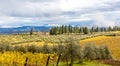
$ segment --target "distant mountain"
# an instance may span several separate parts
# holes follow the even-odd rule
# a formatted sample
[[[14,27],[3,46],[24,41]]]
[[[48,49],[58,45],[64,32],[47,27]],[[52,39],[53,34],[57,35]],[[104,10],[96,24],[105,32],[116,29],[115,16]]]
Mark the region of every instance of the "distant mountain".
[[[40,31],[44,32],[49,31],[51,27],[57,26],[61,26],[61,24],[43,24],[45,25],[35,26],[0,26],[0,34],[6,34],[19,33],[29,32],[31,28],[33,28],[35,32],[36,31]],[[79,22],[71,22],[73,23],[69,23],[73,26],[77,26],[75,25],[80,26],[86,26],[86,25],[90,26],[91,25],[90,22],[83,22],[85,23]],[[69,24],[64,24],[67,25]]]
[[[46,26],[42,25],[44,26],[24,26],[20,27],[8,28],[0,28],[0,34],[8,34],[17,33],[21,33],[30,31],[31,27],[32,29],[33,27],[34,31],[45,31],[43,32],[49,31],[52,26]]]

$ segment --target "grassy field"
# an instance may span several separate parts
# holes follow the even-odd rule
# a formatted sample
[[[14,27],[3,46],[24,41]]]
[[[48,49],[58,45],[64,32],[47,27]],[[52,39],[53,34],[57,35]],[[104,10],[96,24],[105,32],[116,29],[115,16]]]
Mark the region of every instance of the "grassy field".
[[[95,61],[86,61],[81,64],[75,63],[74,64],[73,66],[112,66],[110,65],[105,64]],[[61,66],[68,66],[63,62],[62,62],[58,65]]]
[[[83,40],[80,41],[81,46],[83,46],[87,43],[89,43],[99,45],[104,44],[102,45],[107,45],[110,49],[115,60],[116,59],[120,59],[120,36],[97,36],[99,37],[91,38]]]

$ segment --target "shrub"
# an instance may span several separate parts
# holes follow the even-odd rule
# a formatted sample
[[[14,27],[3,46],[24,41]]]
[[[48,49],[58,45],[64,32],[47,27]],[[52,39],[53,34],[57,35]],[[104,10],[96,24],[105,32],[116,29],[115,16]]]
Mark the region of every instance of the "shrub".
[[[84,48],[83,47],[84,59],[90,60],[88,59],[93,60],[98,59],[96,60],[103,59],[112,59],[112,55],[110,51],[107,46],[103,45],[99,46],[101,47],[96,47],[95,45],[91,44],[86,44]]]
[[[46,54],[51,53],[52,53],[52,51],[51,47],[46,44],[44,45],[43,45],[42,49],[43,51],[42,52]]]
[[[27,49],[25,47],[21,46],[15,46],[14,49],[14,51],[19,51],[25,53],[27,52]]]
[[[91,59],[96,59],[97,57],[96,50],[95,52],[96,46],[92,44],[86,44],[84,48],[83,47],[84,58],[88,60],[88,59],[93,60]]]
[[[12,51],[13,49],[13,47],[7,44],[0,44],[0,52],[7,51]]]
[[[27,45],[26,47],[28,52],[32,52],[33,53],[37,52],[37,47],[34,45]]]
[[[40,53],[43,51],[41,46],[37,46],[36,49],[37,52]]]
[[[112,59],[112,55],[108,47],[104,45],[101,45],[99,49],[100,49],[101,59]]]

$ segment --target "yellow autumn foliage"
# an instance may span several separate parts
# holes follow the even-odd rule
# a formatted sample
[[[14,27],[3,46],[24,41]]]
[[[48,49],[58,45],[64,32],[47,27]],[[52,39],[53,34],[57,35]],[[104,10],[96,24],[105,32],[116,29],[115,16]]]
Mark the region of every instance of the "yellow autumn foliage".
[[[116,59],[120,59],[120,36],[99,36],[97,37],[91,38],[83,40],[80,41],[81,46],[83,46],[88,43],[90,43],[94,44],[99,45],[103,44],[108,46],[111,51],[114,58]]]
[[[0,53],[0,66],[15,66],[13,65],[18,66],[24,66],[26,58],[27,56],[28,60],[27,64],[30,65],[34,65],[45,66],[47,59],[48,55],[50,55],[50,62],[49,60],[50,64],[54,64],[54,63],[57,59],[57,55],[55,54],[48,54],[38,53],[34,53],[34,54],[29,52],[25,53],[19,52],[10,52],[6,51],[8,52]]]

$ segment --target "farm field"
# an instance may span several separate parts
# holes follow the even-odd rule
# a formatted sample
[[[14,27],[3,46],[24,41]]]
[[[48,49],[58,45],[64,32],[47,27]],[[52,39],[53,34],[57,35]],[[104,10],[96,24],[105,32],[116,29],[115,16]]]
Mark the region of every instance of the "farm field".
[[[46,65],[47,57],[50,55],[51,56],[50,59],[49,63],[50,65],[48,66],[52,66],[56,65],[57,57],[57,55],[56,54],[49,54],[35,53],[34,54],[29,52],[25,53],[19,52],[3,52],[5,53],[0,53],[0,59],[1,57],[0,62],[0,66],[25,66],[23,65],[27,62],[25,61],[27,57],[28,59],[27,65],[30,66],[45,66]],[[81,64],[78,64],[78,62],[74,62],[74,65],[72,66],[110,66],[112,65],[104,64],[102,63],[104,62],[92,61],[85,61]],[[66,63],[65,62],[61,62],[60,61],[59,66],[66,66]]]
[[[0,0],[0,66],[120,66],[120,8],[119,6],[120,0]]]
[[[120,45],[119,46],[120,42],[120,36],[104,36],[100,35],[104,33],[98,33],[96,34],[86,34],[82,35],[78,34],[64,35],[52,35],[46,36],[30,35],[13,35],[15,34],[11,35],[0,35],[1,52],[0,53],[0,66],[24,66],[26,58],[29,58],[27,62],[28,66],[29,65],[35,66],[33,65],[40,66],[38,65],[43,66],[45,66],[47,61],[47,59],[49,55],[51,56],[49,61],[49,65],[51,66],[52,64],[52,66],[56,64],[58,57],[57,52],[53,51],[54,47],[59,45],[60,44],[66,44],[64,43],[68,37],[73,37],[75,39],[80,40],[80,46],[85,46],[85,44],[89,44],[87,43],[98,45],[96,46],[101,45],[107,45],[110,49],[114,59],[117,60],[119,60],[120,58],[120,47],[119,49]],[[102,62],[98,64],[98,62],[99,60],[94,62],[94,60],[92,61],[83,61],[83,63],[81,64],[74,63],[73,66],[80,66],[78,65],[85,66],[97,66],[95,65],[104,66],[110,66],[112,65],[107,65],[107,64],[103,62],[105,61],[100,61]],[[5,47],[8,47],[8,50],[2,51],[2,46],[4,46],[4,45],[10,45]],[[59,66],[66,66],[66,62],[59,62]],[[45,47],[46,45],[46,44],[50,47]],[[46,48],[48,49],[43,49],[43,47]],[[79,41],[77,44],[79,45]],[[63,43],[59,42],[62,41]],[[1,44],[5,44],[3,45]],[[50,50],[51,48],[52,50]],[[24,51],[22,52],[20,51]],[[41,49],[38,49],[39,48]],[[24,52],[25,51],[25,54]]]
[[[107,45],[111,51],[112,55],[113,55],[114,59],[120,59],[120,36],[97,36],[99,37],[91,38],[83,40],[80,41],[81,46],[83,46],[88,43],[98,45],[104,44],[102,45]]]
[[[53,43],[59,43],[59,39],[62,40],[64,40],[68,37],[72,37],[78,39],[78,40],[88,38],[102,35],[106,34],[108,33],[100,32],[99,33],[91,34],[85,34],[87,35],[83,34],[73,34],[75,33],[71,34],[67,34],[59,35],[53,35],[43,36],[35,35],[23,34],[17,35],[19,34],[6,35],[2,35],[1,33],[0,38],[0,43],[3,44],[11,44],[12,45],[24,43],[36,42],[40,42]],[[109,32],[109,34],[114,33],[116,32]]]
[[[14,52],[6,51],[8,52],[0,53],[0,66],[24,66],[25,63],[27,63],[28,66],[45,66],[47,59],[48,56],[50,55],[51,57],[50,56],[50,61],[49,61],[51,65],[54,64],[55,60],[56,62],[57,56],[56,54],[49,54],[38,53],[34,53],[34,54],[29,52],[25,53],[21,52]],[[26,58],[28,58],[28,61],[26,62]]]

